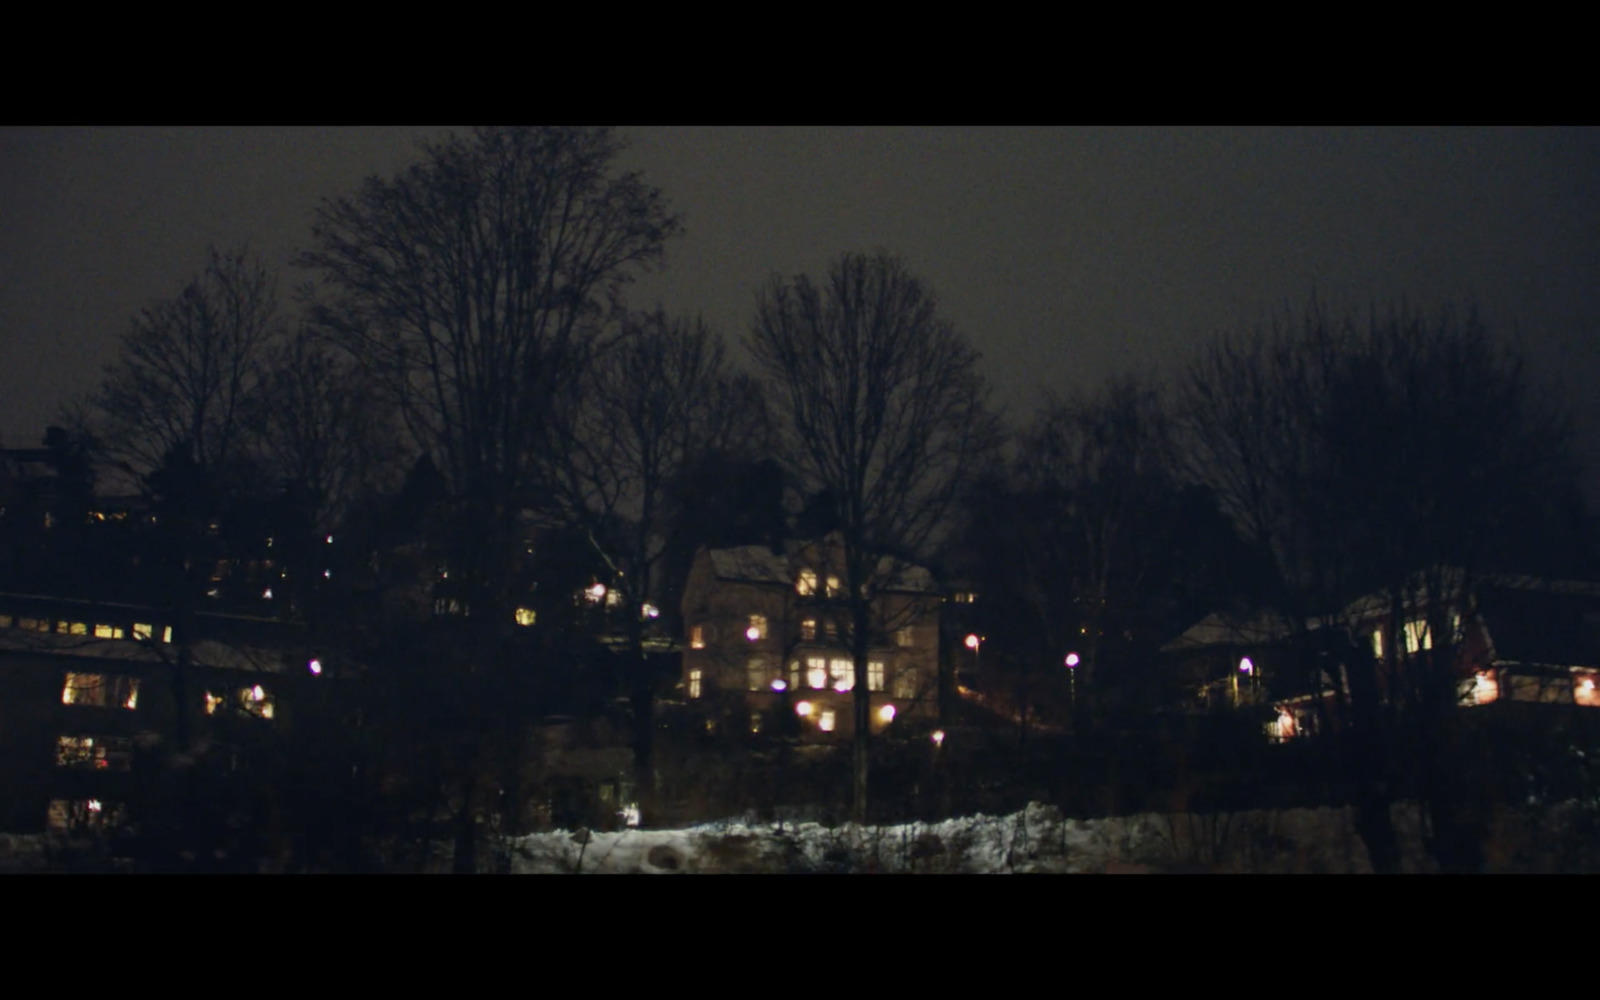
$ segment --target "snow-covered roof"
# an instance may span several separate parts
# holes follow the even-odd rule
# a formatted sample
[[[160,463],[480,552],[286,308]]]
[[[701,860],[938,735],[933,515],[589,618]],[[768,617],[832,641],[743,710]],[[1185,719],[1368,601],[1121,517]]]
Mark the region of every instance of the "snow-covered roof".
[[[1274,612],[1265,611],[1247,619],[1216,613],[1209,614],[1177,638],[1162,647],[1162,652],[1170,652],[1222,646],[1248,646],[1268,644],[1288,636],[1293,630],[1289,622]]]
[[[0,629],[0,652],[30,653],[114,661],[132,664],[159,664],[167,662],[177,655],[176,646],[145,640],[103,639],[90,636],[32,632],[18,629]],[[196,667],[248,671],[282,672],[285,668],[283,654],[221,643],[201,638],[190,645],[191,660]]]
[[[719,578],[746,582],[775,583],[787,586],[793,582],[787,556],[774,553],[765,545],[750,545],[735,548],[711,550],[709,554],[716,574]]]
[[[733,548],[710,550],[709,555],[716,575],[721,579],[745,582],[780,584],[786,586],[793,584],[804,561],[799,554],[803,549],[799,546],[791,546],[788,554],[775,554],[765,545],[751,545]],[[879,579],[888,579],[881,589],[889,590],[930,593],[937,589],[931,572],[924,567],[900,563],[889,557],[883,557],[878,564]]]

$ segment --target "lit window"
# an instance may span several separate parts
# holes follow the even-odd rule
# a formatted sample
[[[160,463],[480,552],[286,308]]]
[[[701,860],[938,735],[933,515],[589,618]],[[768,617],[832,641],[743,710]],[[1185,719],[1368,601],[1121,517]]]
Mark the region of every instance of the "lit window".
[[[1499,694],[1499,686],[1498,681],[1493,671],[1478,671],[1475,676],[1472,687],[1472,703],[1478,705],[1487,704],[1498,700]]]
[[[139,678],[117,675],[109,676],[100,674],[67,672],[62,694],[62,703],[68,705],[79,705],[95,707],[120,707],[132,710],[137,706]]]
[[[89,830],[102,829],[120,824],[122,817],[122,806],[115,804],[105,803],[97,799],[73,800],[56,799],[49,803],[47,817],[48,829],[58,833],[72,833]]]
[[[96,638],[107,639],[120,639],[124,638],[124,630],[119,627],[110,625],[98,624],[94,628],[94,634]]]
[[[28,631],[50,632],[50,625],[49,621],[45,619],[25,618],[18,618],[18,627]]]
[[[611,589],[606,596],[606,607],[614,609],[621,606],[623,596],[621,590]]]
[[[702,695],[702,682],[703,672],[699,669],[694,669],[689,671],[688,678],[688,697],[692,699],[699,699]]]
[[[897,630],[896,635],[896,645],[902,648],[909,648],[913,646],[914,642],[914,635],[912,626],[906,626]]]
[[[746,631],[746,638],[751,641],[757,641],[765,638],[767,629],[767,618],[762,615],[750,615],[748,627]]]
[[[827,577],[826,585],[828,597],[837,597],[842,591],[842,586],[839,576],[831,575]]]
[[[172,627],[169,625],[164,627],[163,631],[162,642],[169,644],[172,642]]]
[[[258,684],[252,686],[238,689],[235,693],[234,702],[240,712],[264,719],[272,719],[275,715],[275,696]],[[225,703],[225,698],[206,691],[205,696],[205,713],[213,716]]]
[[[1274,741],[1281,742],[1294,738],[1297,734],[1297,728],[1295,715],[1290,709],[1284,706],[1279,706],[1277,719],[1267,725],[1268,734]]]
[[[797,690],[800,686],[800,665],[798,660],[791,662],[789,666],[789,673],[788,688],[791,690]]]
[[[84,636],[89,634],[87,623],[83,622],[76,622],[58,621],[56,631],[61,634]]]
[[[805,619],[801,621],[800,632],[800,637],[802,641],[815,641],[817,632],[817,624],[815,619]]]
[[[836,658],[830,661],[830,672],[833,688],[838,691],[847,691],[852,689],[854,685],[854,674],[852,661],[841,658]]]
[[[1372,632],[1371,639],[1374,656],[1378,659],[1382,659],[1384,654],[1383,643],[1383,633],[1380,626]]]
[[[872,692],[883,692],[885,683],[885,664],[881,661],[868,661],[868,690]]]
[[[797,593],[802,596],[812,596],[816,594],[817,588],[817,575],[814,570],[802,569],[799,573],[796,585]]]
[[[823,710],[820,714],[818,722],[818,728],[824,732],[830,732],[834,730],[835,726],[835,712],[832,710]]]
[[[149,624],[145,624],[135,623],[132,627],[132,635],[135,640],[143,639],[148,640],[153,637],[153,627]]]
[[[695,625],[691,627],[690,640],[690,647],[693,649],[704,649],[706,645],[703,625]]]
[[[536,620],[536,611],[532,608],[520,607],[515,610],[515,621],[518,626],[531,626],[535,624]]]
[[[241,708],[247,713],[263,719],[273,719],[275,712],[275,697],[264,690],[261,685],[257,684],[239,691],[239,700]]]
[[[753,691],[760,691],[767,688],[771,679],[771,673],[764,660],[759,657],[751,657],[747,664],[747,672],[748,690]]]
[[[902,666],[897,669],[894,696],[900,699],[908,699],[916,697],[917,691],[917,676],[914,668],[907,666]]]
[[[1575,675],[1573,683],[1574,702],[1578,705],[1588,707],[1600,707],[1600,685],[1597,685],[1597,675],[1591,673]]]
[[[825,658],[819,657],[807,657],[807,685],[813,689],[824,689],[827,685],[827,664]]]
[[[59,736],[57,748],[57,765],[63,767],[124,771],[131,767],[131,741],[125,737]]]
[[[1405,632],[1407,653],[1413,653],[1431,649],[1431,638],[1426,620],[1421,619],[1406,622]]]

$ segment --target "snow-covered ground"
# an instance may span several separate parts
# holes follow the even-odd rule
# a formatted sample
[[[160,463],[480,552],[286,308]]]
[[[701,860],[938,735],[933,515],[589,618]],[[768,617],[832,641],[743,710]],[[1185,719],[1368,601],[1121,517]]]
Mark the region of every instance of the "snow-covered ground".
[[[1370,872],[1366,852],[1355,833],[1348,810],[1321,809],[1171,817],[1152,814],[1084,820],[1063,818],[1055,808],[1036,804],[1010,816],[982,816],[882,827],[716,823],[679,830],[628,830],[606,833],[554,832],[509,839],[506,844],[513,873],[849,872],[1040,873],[1197,871]],[[1404,840],[1420,849],[1414,810],[1396,809]],[[1410,851],[1409,869],[1428,869],[1419,849]]]
[[[1369,873],[1370,863],[1348,808],[1257,810],[1226,814],[1142,815],[1093,819],[1064,819],[1055,808],[1034,803],[1020,813],[878,827],[824,826],[816,823],[760,824],[731,821],[675,830],[560,831],[503,839],[490,849],[484,868],[515,873],[1074,873],[1241,872],[1324,873]],[[1530,814],[1500,812],[1491,831],[1487,862],[1493,871],[1591,870],[1600,866],[1595,845],[1572,837],[1572,819],[1557,811],[1538,821]],[[61,870],[44,836],[0,835],[0,873]],[[1405,871],[1426,872],[1434,869],[1423,847],[1420,814],[1415,805],[1394,806]],[[451,870],[449,846],[442,843],[431,869]]]

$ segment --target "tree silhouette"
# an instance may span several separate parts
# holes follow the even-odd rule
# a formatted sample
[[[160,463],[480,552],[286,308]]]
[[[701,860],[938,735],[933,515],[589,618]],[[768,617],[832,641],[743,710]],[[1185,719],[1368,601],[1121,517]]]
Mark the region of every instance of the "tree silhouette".
[[[104,380],[91,401],[95,429],[108,454],[141,476],[161,465],[175,446],[191,447],[195,461],[208,468],[225,469],[247,445],[250,402],[259,384],[267,351],[278,330],[276,283],[261,263],[242,248],[223,250],[210,247],[206,265],[178,295],[142,310],[122,339],[119,359],[106,369]]]
[[[317,312],[325,327],[395,406],[414,444],[432,457],[449,485],[463,527],[451,541],[451,571],[481,613],[502,618],[515,568],[521,511],[551,507],[547,462],[560,460],[554,415],[574,406],[582,380],[611,337],[620,289],[638,273],[661,262],[665,241],[679,230],[660,193],[635,174],[613,173],[620,143],[606,129],[517,127],[480,130],[424,146],[424,160],[393,179],[369,178],[356,195],[326,202],[316,213],[312,248],[300,260],[320,273],[335,297]]]
[[[938,538],[960,488],[976,472],[976,460],[997,441],[999,427],[986,408],[987,390],[978,368],[979,356],[949,324],[937,318],[933,296],[894,257],[847,254],[834,261],[822,285],[803,275],[791,280],[776,278],[761,292],[748,346],[766,377],[784,425],[783,454],[795,488],[832,495],[838,527],[841,593],[829,595],[855,664],[853,810],[863,820],[867,809],[870,702],[867,668],[869,649],[893,623],[874,621],[875,600]]]
[[[1565,555],[1537,544],[1570,533],[1547,530],[1576,489],[1568,423],[1555,400],[1532,385],[1519,354],[1495,340],[1473,316],[1443,312],[1434,319],[1401,306],[1372,316],[1364,325],[1311,304],[1302,314],[1209,345],[1187,375],[1187,427],[1197,477],[1214,489],[1249,541],[1273,555],[1279,581],[1275,601],[1289,622],[1322,621],[1321,635],[1307,638],[1304,684],[1320,690],[1343,669],[1347,749],[1343,755],[1359,789],[1361,831],[1378,869],[1399,864],[1389,812],[1395,774],[1406,775],[1430,806],[1444,868],[1476,868],[1471,838],[1446,831],[1462,804],[1447,748],[1458,741],[1457,652],[1448,615],[1463,608],[1476,577],[1487,569],[1546,572],[1559,567]],[[1388,661],[1409,660],[1382,685],[1370,644],[1351,643],[1344,609],[1357,597],[1385,593],[1395,621],[1415,607],[1426,607],[1433,648],[1406,653],[1390,637]]]

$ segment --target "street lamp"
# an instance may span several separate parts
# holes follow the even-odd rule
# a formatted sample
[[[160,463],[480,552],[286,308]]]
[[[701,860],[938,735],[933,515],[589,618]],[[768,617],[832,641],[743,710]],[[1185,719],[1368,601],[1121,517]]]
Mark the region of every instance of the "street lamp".
[[[1064,662],[1069,671],[1071,704],[1075,712],[1076,698],[1076,668],[1081,661],[1079,655],[1074,651],[1065,655]]]
[[[974,659],[974,678],[978,675],[981,664],[980,659],[982,638],[974,632],[967,635],[964,641],[965,647],[973,651]]]

